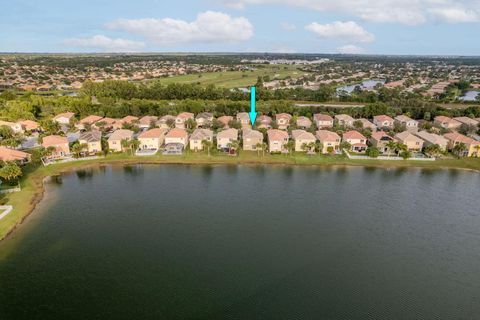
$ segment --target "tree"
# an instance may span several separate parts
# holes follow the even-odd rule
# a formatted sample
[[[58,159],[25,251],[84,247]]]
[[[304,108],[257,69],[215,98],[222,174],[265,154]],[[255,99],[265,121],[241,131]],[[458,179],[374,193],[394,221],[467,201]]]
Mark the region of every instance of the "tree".
[[[257,151],[257,155],[260,155],[260,151],[263,151],[263,143],[260,142],[256,144],[255,148]]]
[[[129,150],[131,146],[130,141],[131,140],[126,139],[122,139],[121,142],[121,146],[123,151]]]
[[[464,156],[467,150],[468,150],[466,144],[464,143],[459,143],[454,146],[453,150],[452,150],[454,154],[458,157]]]
[[[294,148],[295,150],[295,142],[293,140],[289,140],[285,145],[285,149],[287,150],[290,155],[293,154]]]
[[[406,160],[406,159],[411,158],[412,155],[410,151],[406,150],[402,151],[401,151],[399,155],[401,156],[399,157],[401,157]]]
[[[374,158],[377,158],[380,154],[380,152],[378,148],[374,147],[371,147],[367,148],[366,152],[367,156]]]
[[[88,147],[88,145],[86,144],[81,144],[78,142],[76,142],[72,147],[72,152],[74,155],[74,157],[79,158],[81,156],[82,152],[86,150]]]
[[[342,141],[340,144],[340,148],[343,150],[345,149],[349,150],[351,149],[351,145],[350,143],[346,141]]]
[[[1,169],[0,167],[0,177],[10,183],[17,180],[18,178],[22,176],[22,171],[20,167],[14,162],[13,161],[3,162]]]
[[[136,139],[132,139],[134,140],[130,140],[130,146],[132,154],[133,155],[135,151],[139,148],[140,144],[140,141]]]
[[[442,151],[440,146],[437,144],[433,144],[426,147],[425,148],[425,152],[427,155],[434,156],[441,154]]]
[[[392,140],[393,141],[389,141],[386,145],[386,146],[388,150],[388,156],[392,156],[391,155],[392,150],[394,153],[397,148],[397,142],[396,142]]]
[[[213,145],[213,142],[209,140],[205,140],[207,139],[203,140],[202,141],[202,145],[205,150],[207,150],[207,153],[209,157],[210,155],[210,151]]]

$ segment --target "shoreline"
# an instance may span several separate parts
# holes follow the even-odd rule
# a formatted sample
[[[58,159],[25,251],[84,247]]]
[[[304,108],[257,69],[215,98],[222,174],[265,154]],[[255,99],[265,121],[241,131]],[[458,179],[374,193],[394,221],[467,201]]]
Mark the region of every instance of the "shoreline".
[[[433,162],[365,160],[353,160],[336,157],[278,156],[259,156],[255,153],[256,159],[243,156],[236,157],[224,156],[213,156],[189,154],[181,156],[161,156],[141,157],[121,155],[115,155],[89,161],[75,161],[59,164],[55,164],[45,167],[30,168],[21,180],[22,191],[12,194],[5,195],[1,200],[14,205],[14,209],[8,218],[0,220],[0,244],[11,236],[17,228],[21,226],[35,210],[44,197],[45,193],[45,183],[50,178],[89,168],[99,168],[103,166],[156,165],[188,165],[203,166],[208,165],[237,166],[241,165],[254,166],[271,166],[315,168],[364,167],[390,169],[400,169],[457,170],[468,171],[480,173],[480,159],[452,160],[440,160]],[[15,202],[22,205],[15,205]]]

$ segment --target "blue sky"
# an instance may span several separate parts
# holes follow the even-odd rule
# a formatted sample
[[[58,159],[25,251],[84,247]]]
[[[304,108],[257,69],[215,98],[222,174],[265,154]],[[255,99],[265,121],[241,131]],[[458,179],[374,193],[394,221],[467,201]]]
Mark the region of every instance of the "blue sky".
[[[75,2],[60,0],[16,0],[0,11],[0,52],[177,52],[181,51],[198,52],[282,52],[396,54],[480,55],[480,42],[478,36],[480,29],[480,0],[455,1],[451,0],[340,0],[331,1],[323,0],[178,0],[174,1],[144,0],[129,1],[123,0],[84,0]]]

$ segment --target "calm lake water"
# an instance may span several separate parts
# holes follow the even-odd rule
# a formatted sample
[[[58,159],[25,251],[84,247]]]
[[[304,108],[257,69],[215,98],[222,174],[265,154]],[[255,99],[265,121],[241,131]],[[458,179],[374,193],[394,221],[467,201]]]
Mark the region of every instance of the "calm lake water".
[[[479,319],[480,312],[480,174],[460,171],[428,171],[413,169],[332,168],[200,166],[137,166],[121,168],[109,167],[70,174],[48,184],[46,198],[25,224],[0,246],[0,319],[360,319]]]
[[[463,101],[476,101],[477,96],[480,95],[480,92],[478,91],[467,91],[464,96],[460,97],[459,99]]]
[[[337,88],[337,94],[342,92],[343,91],[347,92],[349,94],[353,92],[357,86],[359,86],[364,90],[368,90],[372,89],[378,84],[385,84],[386,80],[366,80],[361,83],[353,85],[344,86]]]

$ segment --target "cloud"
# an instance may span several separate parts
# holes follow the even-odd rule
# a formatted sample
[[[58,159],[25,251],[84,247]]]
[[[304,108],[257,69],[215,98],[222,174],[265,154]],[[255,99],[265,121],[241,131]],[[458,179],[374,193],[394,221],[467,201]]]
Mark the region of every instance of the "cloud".
[[[281,28],[286,31],[292,31],[296,30],[296,26],[293,24],[286,22],[284,22],[280,24]]]
[[[337,48],[337,52],[343,54],[363,54],[365,53],[365,49],[362,48],[354,45],[349,44],[351,45],[347,45]]]
[[[450,22],[470,22],[479,21],[478,17],[480,8],[480,4],[478,0],[379,0],[375,1],[367,0],[337,0],[333,1],[329,0],[218,0],[232,8],[241,9],[248,5],[257,5],[268,4],[285,5],[305,8],[318,11],[346,14],[354,16],[370,22],[391,23],[400,23],[408,25],[418,25],[426,22],[431,18],[444,17],[443,21]]]
[[[353,21],[341,22],[343,21],[338,21],[328,24],[311,23],[305,27],[305,29],[314,33],[318,37],[324,39],[336,39],[344,41],[349,41],[365,43],[369,43],[375,41],[375,36],[368,32],[355,22]]]
[[[96,35],[89,38],[72,38],[64,40],[64,44],[75,47],[97,49],[104,51],[115,52],[124,52],[137,51],[145,47],[145,43],[141,42],[123,39],[117,38],[118,39],[113,39],[103,35]]]
[[[463,8],[445,8],[441,9],[434,9],[430,12],[439,20],[449,23],[461,23],[480,22],[480,16],[479,12],[472,10],[467,10]]]
[[[219,12],[208,11],[197,15],[197,19],[191,22],[169,18],[159,19],[148,18],[142,19],[120,19],[109,23],[105,26],[110,29],[122,30],[132,34],[139,35],[157,44],[169,46],[181,44],[202,43],[229,43],[249,40],[254,34],[254,29],[249,20],[243,17],[234,18],[227,14]]]

